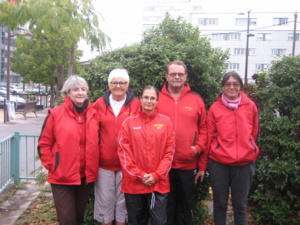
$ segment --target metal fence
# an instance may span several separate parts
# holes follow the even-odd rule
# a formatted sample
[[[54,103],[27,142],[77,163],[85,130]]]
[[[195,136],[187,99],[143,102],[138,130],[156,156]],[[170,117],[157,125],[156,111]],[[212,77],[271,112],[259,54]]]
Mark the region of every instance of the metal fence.
[[[19,185],[21,179],[31,180],[37,178],[37,170],[41,165],[40,161],[37,158],[37,146],[39,135],[21,135],[20,132],[15,132],[14,134],[0,141],[0,195],[6,187],[13,181],[15,185]]]

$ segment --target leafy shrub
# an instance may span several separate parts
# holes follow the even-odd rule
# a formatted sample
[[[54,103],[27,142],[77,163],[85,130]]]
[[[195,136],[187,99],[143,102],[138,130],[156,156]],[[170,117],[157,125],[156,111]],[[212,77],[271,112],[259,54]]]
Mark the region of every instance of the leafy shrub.
[[[284,57],[282,60],[274,61],[268,76],[262,75],[258,80],[254,93],[255,101],[259,103],[260,112],[261,132],[258,140],[258,144],[261,150],[261,154],[257,162],[256,174],[254,182],[254,189],[251,198],[256,219],[262,223],[271,224],[299,224],[300,216],[300,143],[296,131],[300,124],[300,101],[299,97],[300,91],[299,87],[300,83],[300,56],[295,57]]]

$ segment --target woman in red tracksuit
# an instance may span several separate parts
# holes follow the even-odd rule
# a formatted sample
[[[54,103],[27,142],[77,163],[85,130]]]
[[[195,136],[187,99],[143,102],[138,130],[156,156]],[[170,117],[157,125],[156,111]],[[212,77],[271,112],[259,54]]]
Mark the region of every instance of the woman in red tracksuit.
[[[144,88],[140,98],[141,106],[141,111],[125,120],[122,125],[119,136],[119,145],[118,152],[121,163],[123,174],[122,186],[121,191],[125,193],[125,197],[128,214],[128,219],[129,225],[146,225],[148,221],[146,210],[149,210],[151,225],[162,225],[166,224],[167,214],[167,196],[170,189],[169,178],[168,174],[172,163],[175,147],[175,139],[173,127],[170,119],[166,116],[158,113],[156,107],[158,99],[158,90],[154,87],[149,85]]]
[[[229,188],[231,191],[231,196],[234,214],[234,224],[239,225],[245,225],[246,223],[248,194],[251,187],[255,168],[255,162],[259,154],[259,149],[256,143],[259,130],[259,126],[258,111],[256,106],[241,90],[243,86],[242,80],[238,74],[232,71],[224,75],[222,82],[222,86],[223,92],[217,96],[217,101],[210,107],[207,120],[208,132],[208,145],[206,153],[200,159],[200,171],[204,172],[208,166],[209,175],[213,192],[214,214],[214,221],[216,225],[226,225],[226,219],[227,204],[229,195]]]
[[[51,185],[55,205],[57,213],[58,221],[60,225],[77,225],[83,223],[85,210],[90,190],[93,186],[93,182],[97,179],[98,172],[99,152],[99,120],[95,109],[91,107],[91,104],[87,98],[88,85],[84,79],[73,75],[67,79],[62,89],[62,94],[64,98],[64,103],[56,108],[50,109],[44,123],[39,140],[38,146],[38,150],[41,162],[48,171],[48,181]]]

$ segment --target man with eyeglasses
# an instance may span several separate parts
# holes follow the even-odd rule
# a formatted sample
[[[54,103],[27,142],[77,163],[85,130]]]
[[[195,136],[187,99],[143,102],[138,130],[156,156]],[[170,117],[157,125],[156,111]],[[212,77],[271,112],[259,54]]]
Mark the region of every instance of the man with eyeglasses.
[[[174,61],[167,65],[165,74],[166,80],[159,97],[158,108],[161,113],[167,115],[173,121],[175,132],[175,140],[176,148],[171,170],[169,175],[170,179],[171,192],[169,193],[168,206],[167,208],[168,212],[167,224],[172,225],[176,223],[176,225],[194,225],[192,214],[195,182],[196,184],[199,177],[203,180],[203,176],[197,173],[198,165],[198,156],[206,149],[207,137],[206,112],[204,103],[199,94],[193,92],[186,81],[188,76],[186,65],[181,61]]]

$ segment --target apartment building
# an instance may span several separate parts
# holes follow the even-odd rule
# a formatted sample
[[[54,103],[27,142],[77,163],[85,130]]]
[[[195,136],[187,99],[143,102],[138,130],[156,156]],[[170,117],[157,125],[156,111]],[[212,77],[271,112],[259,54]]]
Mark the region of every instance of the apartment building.
[[[258,72],[267,71],[271,64],[272,60],[278,59],[284,55],[291,55],[293,51],[294,29],[295,21],[294,12],[257,12],[253,10],[242,12],[211,12],[205,11],[205,7],[202,6],[203,1],[173,0],[144,0],[144,6],[143,29],[146,30],[150,27],[159,24],[164,18],[166,12],[169,12],[173,18],[180,16],[184,17],[187,21],[191,23],[195,26],[199,26],[201,36],[205,36],[209,38],[213,47],[220,47],[223,49],[229,49],[230,53],[230,57],[227,63],[227,71],[235,70],[244,78],[247,70],[248,82],[252,82],[252,75]],[[295,32],[295,47],[294,51],[296,55],[300,54],[300,42],[299,19],[296,24],[298,27]],[[246,54],[248,49],[248,59],[246,61]],[[248,40],[248,47],[247,49],[247,38]],[[246,69],[246,63],[248,68]]]

